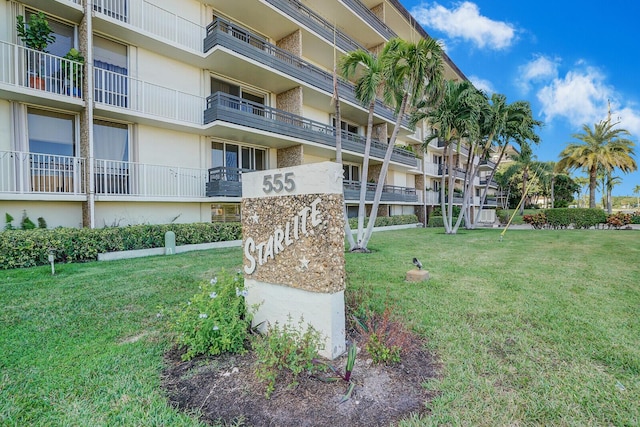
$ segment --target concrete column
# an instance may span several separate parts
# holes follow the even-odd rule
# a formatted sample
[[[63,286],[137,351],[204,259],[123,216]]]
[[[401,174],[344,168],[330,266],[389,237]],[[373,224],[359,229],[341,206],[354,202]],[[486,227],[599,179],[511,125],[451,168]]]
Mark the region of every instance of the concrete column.
[[[276,95],[276,108],[299,116],[303,116],[303,92],[301,87],[297,87],[283,92]]]
[[[299,57],[303,56],[302,55],[302,33],[300,28],[292,33],[282,38],[276,42],[276,46],[289,52]]]

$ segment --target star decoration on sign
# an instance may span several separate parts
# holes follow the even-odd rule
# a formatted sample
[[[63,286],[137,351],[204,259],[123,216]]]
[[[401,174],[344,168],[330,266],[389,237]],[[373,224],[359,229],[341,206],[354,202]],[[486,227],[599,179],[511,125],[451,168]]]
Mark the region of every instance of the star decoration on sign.
[[[335,181],[337,182],[341,180],[343,180],[344,176],[344,170],[339,170],[341,171],[336,171],[334,177]]]
[[[259,222],[259,218],[257,214],[258,213],[254,213],[250,218],[252,219],[253,223],[257,224]]]
[[[308,269],[309,267],[310,260],[306,259],[306,256],[302,256],[304,257],[299,260],[301,264],[300,267],[301,270]]]

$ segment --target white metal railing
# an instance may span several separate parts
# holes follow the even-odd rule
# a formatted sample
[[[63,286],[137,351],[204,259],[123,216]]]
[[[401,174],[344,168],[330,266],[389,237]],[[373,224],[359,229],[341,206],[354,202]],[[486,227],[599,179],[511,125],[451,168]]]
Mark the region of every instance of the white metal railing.
[[[95,160],[94,164],[95,184],[95,193],[105,195],[148,197],[205,197],[205,191],[207,179],[207,170],[203,169],[166,166],[107,160]]]
[[[110,105],[160,117],[198,124],[203,124],[203,113],[206,107],[206,98],[189,94],[110,71],[95,67],[94,72],[94,96],[95,102]]]
[[[431,162],[427,162],[425,165],[425,173],[430,175],[434,175],[436,176],[440,175],[440,165]]]
[[[151,34],[200,53],[203,52],[203,43],[206,33],[205,27],[175,14],[145,0],[94,0],[94,11],[98,13],[130,25]]]
[[[436,191],[428,190],[427,189],[425,196],[425,203],[429,205],[438,205],[439,203],[439,199],[440,193]]]
[[[6,42],[0,40],[0,83],[35,89],[66,96],[75,97],[80,97],[83,80],[84,65],[80,63],[53,55]]]
[[[48,193],[85,194],[83,176],[85,162],[83,158],[36,153],[13,151],[0,151],[0,192],[11,193]]]

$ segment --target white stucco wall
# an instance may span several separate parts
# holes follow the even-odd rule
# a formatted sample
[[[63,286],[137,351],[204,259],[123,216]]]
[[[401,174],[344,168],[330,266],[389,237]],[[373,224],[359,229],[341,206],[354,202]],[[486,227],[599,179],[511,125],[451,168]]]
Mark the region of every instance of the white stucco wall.
[[[95,223],[97,228],[108,226],[122,226],[142,224],[190,223],[197,222],[210,222],[210,204],[190,203],[128,202],[96,202],[95,209]],[[207,212],[208,207],[209,214],[203,216],[203,213]],[[200,207],[204,204],[206,207]]]
[[[157,128],[144,125],[138,125],[137,145],[138,161],[141,163],[196,168],[201,168],[201,154],[200,137],[197,135]]]
[[[11,105],[8,101],[0,100],[0,150],[12,150],[11,135]]]
[[[82,208],[81,202],[29,201],[8,201],[2,200],[0,203],[0,215],[2,215],[2,227],[4,227],[4,214],[7,213],[14,217],[13,226],[19,229],[23,214],[25,210],[27,215],[37,226],[37,218],[41,217],[47,222],[47,228],[54,228],[59,226],[68,227],[82,227]]]

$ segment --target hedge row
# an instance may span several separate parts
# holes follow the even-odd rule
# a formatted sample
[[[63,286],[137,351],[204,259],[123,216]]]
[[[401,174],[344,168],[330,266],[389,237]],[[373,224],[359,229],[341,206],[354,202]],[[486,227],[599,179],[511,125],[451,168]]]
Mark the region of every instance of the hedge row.
[[[442,216],[431,216],[428,223],[428,227],[439,228],[443,228],[444,226],[444,221]],[[455,215],[452,219],[452,223],[455,224],[457,220],[458,219]]]
[[[52,229],[12,230],[0,232],[0,269],[21,268],[47,264],[50,247],[54,249],[56,262],[84,262],[97,260],[98,253],[128,250],[155,248],[164,246],[164,236],[167,231],[173,231],[176,236],[176,245],[181,245],[225,241],[241,239],[241,223],[195,223],[193,224],[143,225],[95,229],[56,228]]]
[[[538,229],[543,228],[564,229],[571,226],[577,229],[588,229],[592,227],[597,227],[607,222],[607,215],[602,209],[596,208],[560,208],[556,209],[548,209],[533,215],[527,215],[523,216],[523,221]]]
[[[401,215],[386,217],[377,217],[375,222],[374,227],[380,227],[397,225],[414,224],[419,222],[417,217],[414,213],[410,215]],[[349,218],[349,223],[352,230],[355,230],[357,227],[357,217]],[[364,223],[366,228],[369,219],[367,216]]]

